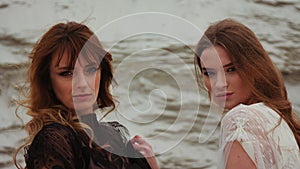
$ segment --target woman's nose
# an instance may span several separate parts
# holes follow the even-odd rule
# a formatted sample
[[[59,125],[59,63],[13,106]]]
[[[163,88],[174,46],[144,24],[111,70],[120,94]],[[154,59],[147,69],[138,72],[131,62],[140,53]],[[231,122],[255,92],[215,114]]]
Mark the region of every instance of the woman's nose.
[[[87,80],[83,72],[81,71],[74,73],[73,80],[73,88],[82,88],[87,87],[88,83],[87,84]]]
[[[228,84],[227,83],[226,74],[223,72],[221,72],[217,74],[215,85],[216,89],[222,89],[226,88]]]

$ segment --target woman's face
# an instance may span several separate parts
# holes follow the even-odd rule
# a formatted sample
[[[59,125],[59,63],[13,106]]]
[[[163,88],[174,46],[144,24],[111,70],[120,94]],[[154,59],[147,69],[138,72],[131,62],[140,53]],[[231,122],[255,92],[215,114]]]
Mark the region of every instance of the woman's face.
[[[82,58],[77,59],[75,66],[75,68],[69,67],[68,62],[68,58],[65,52],[61,60],[57,66],[56,64],[58,59],[58,55],[54,55],[51,62],[50,69],[50,76],[52,84],[52,87],[57,98],[67,107],[76,111],[78,115],[89,114],[93,112],[93,107],[95,103],[96,105],[96,101],[98,94],[100,85],[101,73],[99,66],[96,61],[93,63],[89,63],[86,59]]]
[[[242,80],[237,72],[238,71],[234,66],[228,54],[224,48],[219,46],[216,46],[205,49],[200,57],[201,59],[201,64],[204,81],[209,93],[211,100],[219,106],[224,108],[225,110],[229,110],[241,103],[246,104],[248,103],[251,96],[251,91],[249,86]]]

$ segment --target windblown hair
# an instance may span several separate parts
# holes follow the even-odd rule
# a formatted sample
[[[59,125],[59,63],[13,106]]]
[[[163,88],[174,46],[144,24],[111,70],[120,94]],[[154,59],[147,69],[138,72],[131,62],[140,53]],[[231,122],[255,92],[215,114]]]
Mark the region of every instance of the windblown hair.
[[[201,77],[201,56],[203,51],[208,48],[216,46],[223,47],[227,52],[241,78],[252,90],[252,97],[249,103],[263,102],[274,110],[286,121],[293,132],[299,146],[300,148],[300,123],[295,113],[293,112],[291,103],[288,99],[286,88],[281,74],[271,60],[268,54],[254,33],[249,28],[242,24],[231,19],[225,19],[212,25],[207,29],[197,45],[195,53],[194,62],[196,74],[199,86],[203,88],[203,80]]]
[[[62,58],[64,53],[67,53],[69,67],[74,67],[79,56],[84,57],[89,60],[95,60],[100,63],[101,74],[101,78],[99,91],[97,99],[97,107],[102,109],[110,106],[110,110],[105,115],[112,111],[115,107],[114,100],[110,92],[110,86],[113,81],[112,57],[111,54],[105,51],[97,37],[88,27],[83,24],[74,22],[69,22],[65,23],[59,23],[50,28],[35,45],[29,56],[31,61],[28,73],[28,80],[29,88],[24,87],[24,100],[18,101],[19,105],[28,109],[27,114],[33,118],[24,126],[29,135],[29,137],[24,145],[19,148],[14,158],[17,167],[16,156],[20,150],[31,143],[37,133],[41,130],[44,125],[54,122],[69,126],[80,133],[84,133],[84,130],[74,111],[69,109],[58,100],[52,88],[51,81],[49,73],[51,61],[54,55],[58,54],[58,61],[56,64],[58,65]]]

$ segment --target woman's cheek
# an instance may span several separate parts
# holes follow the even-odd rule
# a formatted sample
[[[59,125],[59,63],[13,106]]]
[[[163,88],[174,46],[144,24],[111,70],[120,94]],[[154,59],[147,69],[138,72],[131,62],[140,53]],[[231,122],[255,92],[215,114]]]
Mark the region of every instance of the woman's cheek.
[[[204,80],[205,86],[210,93],[211,90],[211,86],[210,79],[206,78]]]

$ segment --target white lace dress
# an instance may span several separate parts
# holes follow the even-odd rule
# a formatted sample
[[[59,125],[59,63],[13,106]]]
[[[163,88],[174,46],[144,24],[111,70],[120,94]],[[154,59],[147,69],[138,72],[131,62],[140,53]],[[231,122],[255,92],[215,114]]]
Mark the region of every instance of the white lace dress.
[[[293,134],[285,120],[281,119],[279,115],[273,110],[262,103],[256,103],[258,104],[246,105],[240,104],[225,114],[221,122],[221,136],[220,145],[222,156],[222,161],[220,164],[219,168],[225,168],[226,160],[228,156],[231,145],[234,141],[238,141],[257,167],[257,169],[300,169],[300,155],[299,148]]]

